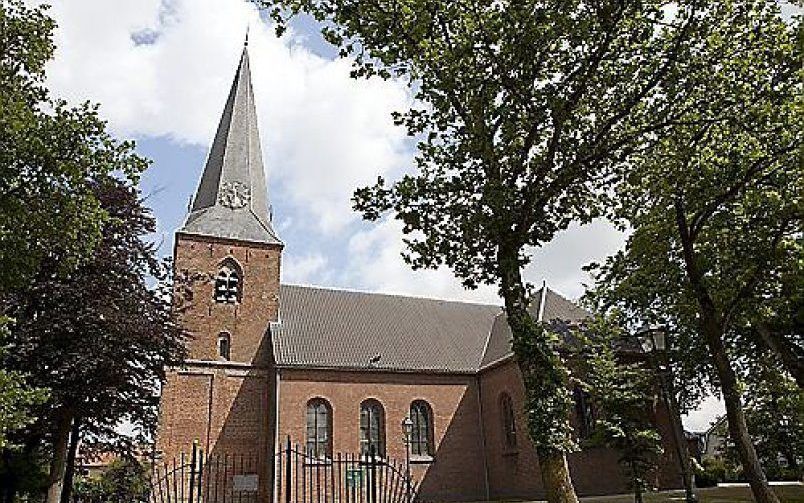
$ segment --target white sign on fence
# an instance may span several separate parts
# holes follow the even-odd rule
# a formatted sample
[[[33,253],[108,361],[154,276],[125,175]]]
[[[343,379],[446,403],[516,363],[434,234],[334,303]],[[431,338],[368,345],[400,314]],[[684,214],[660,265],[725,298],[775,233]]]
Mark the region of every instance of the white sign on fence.
[[[246,474],[242,475],[235,475],[233,478],[233,485],[232,489],[235,491],[250,492],[256,492],[258,489],[258,481],[259,479],[257,474]]]

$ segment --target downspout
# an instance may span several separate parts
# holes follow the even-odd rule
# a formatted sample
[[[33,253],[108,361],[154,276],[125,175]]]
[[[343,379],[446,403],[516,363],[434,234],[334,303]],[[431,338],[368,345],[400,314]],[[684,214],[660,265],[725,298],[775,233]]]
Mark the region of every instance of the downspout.
[[[280,392],[280,387],[281,379],[280,372],[274,361],[275,381],[275,388],[274,397],[275,401],[274,406],[274,460],[275,462],[276,456],[282,456],[282,448],[280,440],[279,427],[279,414]],[[279,488],[276,482],[277,478],[275,471],[277,464],[274,462],[271,469],[273,490],[273,497],[272,501],[277,502],[279,494]]]
[[[487,449],[485,432],[483,418],[483,408],[480,373],[475,375],[479,413],[478,421],[482,440],[482,452],[484,476],[485,498],[486,501],[490,501],[489,473],[489,469],[487,457]]]

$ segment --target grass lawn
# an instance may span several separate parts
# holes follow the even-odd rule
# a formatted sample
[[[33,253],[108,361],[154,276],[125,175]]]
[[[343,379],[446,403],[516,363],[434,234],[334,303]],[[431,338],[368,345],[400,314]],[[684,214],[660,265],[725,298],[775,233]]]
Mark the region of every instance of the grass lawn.
[[[749,487],[720,487],[718,488],[709,488],[696,490],[700,503],[740,503],[753,501]],[[804,503],[804,486],[799,485],[795,486],[774,486],[773,489],[783,503]],[[683,491],[678,492],[668,492],[649,494],[645,494],[645,503],[684,503]],[[633,503],[633,496],[626,495],[624,496],[614,496],[582,498],[583,503]]]

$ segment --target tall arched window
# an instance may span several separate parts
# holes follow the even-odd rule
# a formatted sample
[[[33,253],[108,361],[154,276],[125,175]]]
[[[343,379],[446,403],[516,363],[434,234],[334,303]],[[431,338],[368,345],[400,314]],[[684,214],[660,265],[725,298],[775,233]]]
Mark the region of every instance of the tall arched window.
[[[231,346],[231,335],[225,332],[221,332],[218,337],[218,346],[219,358],[226,360],[230,360]]]
[[[307,405],[306,422],[307,435],[306,438],[306,452],[308,456],[321,459],[331,457],[331,431],[332,427],[331,416],[331,406],[323,399],[317,398],[309,401]]]
[[[517,437],[515,416],[512,399],[507,393],[503,393],[500,398],[501,416],[502,420],[505,446],[508,449],[515,449],[517,446]]]
[[[578,422],[579,438],[587,438],[592,434],[595,424],[595,418],[591,395],[579,386],[575,386],[573,392]]]
[[[361,455],[369,455],[373,446],[375,455],[385,457],[385,420],[383,406],[376,400],[370,399],[363,402],[360,407],[360,451]]]
[[[432,456],[433,450],[433,437],[432,410],[430,406],[426,401],[418,400],[411,403],[410,417],[413,424],[411,438],[411,454],[419,456]]]
[[[227,259],[221,265],[215,280],[214,299],[216,303],[221,303],[234,304],[239,302],[241,298],[242,284],[242,271],[237,262],[231,259]]]

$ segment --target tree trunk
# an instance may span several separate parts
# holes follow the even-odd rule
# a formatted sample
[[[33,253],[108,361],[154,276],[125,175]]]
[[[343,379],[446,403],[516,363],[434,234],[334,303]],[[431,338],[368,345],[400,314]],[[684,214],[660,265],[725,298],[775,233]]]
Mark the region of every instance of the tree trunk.
[[[14,503],[16,497],[17,475],[12,469],[12,452],[8,449],[2,449],[2,462],[0,465],[0,469],[3,469],[3,474],[0,478],[0,495],[2,503]]]
[[[761,321],[756,324],[756,331],[762,342],[778,356],[785,370],[790,373],[800,388],[804,388],[804,356],[795,345],[789,342],[783,335],[773,331]]]
[[[47,493],[47,503],[60,503],[61,499],[68,447],[70,430],[72,421],[71,415],[65,411],[61,411],[57,413],[56,426],[53,442],[53,453],[48,480]]]
[[[779,503],[779,499],[769,486],[748,431],[745,416],[743,411],[735,373],[729,361],[722,339],[722,331],[714,315],[714,310],[703,308],[702,328],[717,370],[726,410],[730,436],[737,449],[742,466],[743,472],[749,483],[756,503]]]
[[[72,496],[75,470],[75,463],[77,450],[80,437],[80,425],[81,421],[79,417],[75,417],[72,423],[72,427],[70,435],[70,441],[67,456],[64,480],[64,485],[61,498],[61,503],[69,503]]]
[[[676,222],[682,246],[685,270],[697,300],[700,317],[700,328],[709,349],[720,383],[726,410],[730,436],[737,448],[744,473],[750,484],[754,498],[757,503],[779,503],[778,499],[769,487],[751,439],[749,435],[738,389],[736,376],[729,360],[723,340],[724,328],[721,323],[716,306],[704,283],[704,276],[700,269],[682,203],[678,199],[675,204]]]
[[[565,453],[560,451],[553,451],[546,453],[538,449],[538,456],[543,483],[545,488],[546,498],[549,503],[578,503],[578,499],[575,493],[573,484],[571,480],[567,463]]]
[[[535,329],[536,324],[528,310],[528,299],[521,275],[518,246],[501,244],[498,251],[498,261],[501,295],[504,299],[507,319],[512,333],[514,351],[525,383],[526,403],[522,405],[526,410],[530,436],[536,445],[545,492],[548,503],[578,503],[567,464],[565,452],[552,445],[541,445],[534,433],[542,429],[533,413],[526,409],[539,409],[539,413],[543,415],[553,413],[554,421],[568,421],[570,411],[565,408],[559,411],[549,409],[563,402],[556,394],[567,393],[566,384],[561,377],[560,360],[551,351],[541,332]]]

